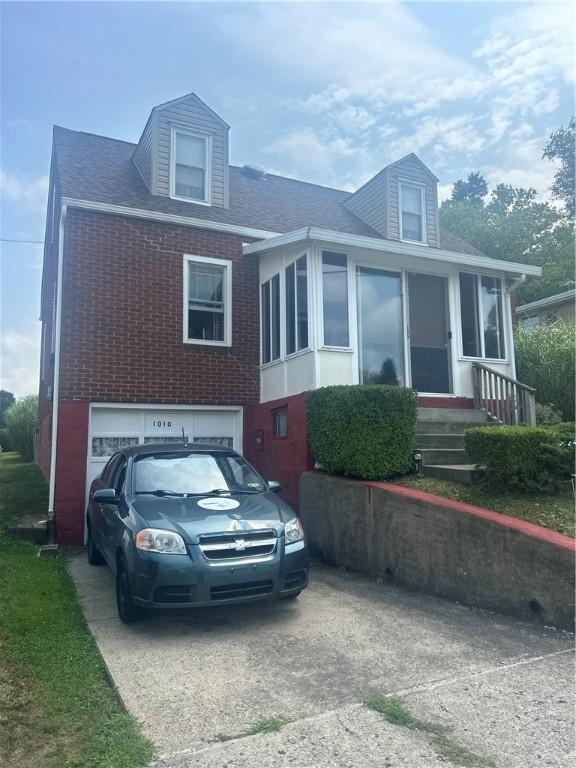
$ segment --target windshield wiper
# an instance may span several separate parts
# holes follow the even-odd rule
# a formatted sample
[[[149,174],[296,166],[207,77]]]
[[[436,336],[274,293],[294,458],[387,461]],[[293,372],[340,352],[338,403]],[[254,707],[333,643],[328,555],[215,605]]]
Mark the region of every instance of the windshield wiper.
[[[166,496],[179,497],[184,497],[186,494],[169,490],[157,489],[158,490],[140,491],[136,491],[135,494],[148,494],[157,496],[162,497]]]

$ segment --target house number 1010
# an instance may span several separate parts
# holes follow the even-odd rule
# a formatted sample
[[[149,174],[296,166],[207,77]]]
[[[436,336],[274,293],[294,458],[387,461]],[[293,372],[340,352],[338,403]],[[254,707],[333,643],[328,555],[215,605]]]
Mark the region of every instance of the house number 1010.
[[[158,427],[169,427],[169,429],[172,425],[172,421],[153,421],[153,426]]]

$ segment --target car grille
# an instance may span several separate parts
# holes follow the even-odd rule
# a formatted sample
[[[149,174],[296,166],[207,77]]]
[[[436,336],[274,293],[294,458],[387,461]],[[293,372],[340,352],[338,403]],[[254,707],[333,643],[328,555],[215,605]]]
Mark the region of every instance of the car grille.
[[[277,541],[275,530],[263,530],[265,531],[249,532],[239,531],[231,533],[204,535],[200,537],[199,544],[200,549],[205,558],[212,561],[224,561],[267,556],[272,554],[276,549]]]
[[[246,598],[263,596],[271,594],[273,590],[273,582],[270,580],[263,581],[233,584],[229,584],[210,588],[210,596],[213,601],[226,600],[241,598]]]

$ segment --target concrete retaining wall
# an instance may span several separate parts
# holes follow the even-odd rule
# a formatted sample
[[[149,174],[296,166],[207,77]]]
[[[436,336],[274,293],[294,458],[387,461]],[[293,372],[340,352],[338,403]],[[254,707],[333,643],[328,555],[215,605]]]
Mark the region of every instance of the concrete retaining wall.
[[[546,624],[572,629],[574,624],[574,565],[575,541],[568,537],[492,511],[386,483],[354,481],[315,472],[302,474],[300,488],[300,513],[312,550],[318,551],[327,562],[467,604],[536,619]]]

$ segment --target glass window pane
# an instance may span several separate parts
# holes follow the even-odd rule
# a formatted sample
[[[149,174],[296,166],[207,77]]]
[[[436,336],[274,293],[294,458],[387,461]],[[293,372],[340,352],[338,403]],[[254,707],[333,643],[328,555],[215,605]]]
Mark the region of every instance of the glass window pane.
[[[288,433],[287,409],[282,409],[274,412],[274,435],[277,437],[286,437]]]
[[[216,311],[209,309],[200,309],[190,308],[188,315],[188,337],[192,339],[224,342],[224,310]]]
[[[418,187],[402,185],[401,189],[402,207],[403,213],[411,213],[420,216],[421,214],[421,204],[422,200],[421,195],[421,189]]]
[[[180,133],[177,133],[175,137],[176,149],[176,163],[201,169],[205,169],[206,149],[206,143],[205,139]]]
[[[177,444],[188,443],[188,436],[160,436],[156,435],[154,436],[149,436],[144,438],[144,444]]]
[[[417,241],[422,241],[422,216],[404,212],[402,216],[402,238]]]
[[[103,457],[110,456],[121,449],[127,447],[138,444],[138,437],[94,437],[92,440],[92,457]]]
[[[201,169],[197,169],[182,165],[176,164],[175,171],[176,175],[175,180],[175,192],[177,196],[201,200],[205,200],[205,171]]]
[[[477,357],[481,356],[477,294],[477,276],[470,274],[460,273],[460,296],[461,318],[462,344],[464,356]]]
[[[330,346],[349,347],[348,313],[347,264],[347,258],[346,254],[323,252],[322,259],[323,310],[324,330],[324,345]]]
[[[261,286],[261,323],[262,345],[262,363],[270,362],[270,329],[270,283],[269,281]]]
[[[221,445],[229,448],[233,448],[233,437],[216,437],[212,436],[210,437],[195,437],[193,442],[197,443],[201,443],[209,445]]]
[[[271,290],[272,316],[271,320],[272,324],[272,336],[271,340],[272,344],[271,357],[273,361],[280,357],[280,275],[275,275],[271,281]]]
[[[295,264],[292,264],[287,267],[285,272],[286,286],[286,354],[290,354],[296,351],[296,309],[295,305],[296,301],[295,280]]]
[[[401,279],[400,275],[367,268],[358,268],[357,273],[358,297],[358,322],[360,357],[360,379],[363,384],[377,384],[404,385],[404,347]]]
[[[485,276],[481,278],[481,295],[484,324],[484,336],[485,358],[501,359],[505,357],[503,329],[501,285],[500,279],[492,277]]]
[[[308,347],[308,313],[307,290],[307,258],[305,254],[296,261],[297,297],[297,332],[298,339],[297,346],[298,350],[304,349]]]
[[[223,301],[223,297],[224,267],[212,266],[193,262],[189,262],[189,300],[195,304],[222,305]]]

